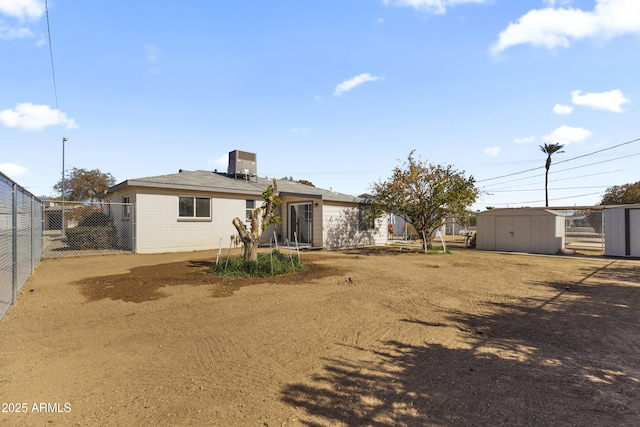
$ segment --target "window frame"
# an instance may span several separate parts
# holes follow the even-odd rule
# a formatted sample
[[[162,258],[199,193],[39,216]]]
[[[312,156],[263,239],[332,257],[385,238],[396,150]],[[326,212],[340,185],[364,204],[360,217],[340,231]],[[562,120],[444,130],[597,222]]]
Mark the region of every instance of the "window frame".
[[[256,207],[256,201],[251,199],[247,199],[245,202],[245,220],[247,224],[251,224],[251,213]],[[248,207],[251,203],[252,207]]]
[[[125,221],[129,221],[131,217],[131,197],[128,193],[127,195],[122,196],[121,200],[122,212],[122,220]]]
[[[190,196],[177,196],[177,220],[180,222],[210,222],[213,220],[212,209],[212,197]],[[191,199],[191,209],[193,209],[193,214],[188,216],[186,215],[181,215],[182,206],[181,205],[183,199]],[[198,216],[198,200],[208,200],[208,216]]]
[[[370,204],[366,203],[360,203],[358,207],[358,229],[361,231],[368,231],[376,229],[376,222],[375,218],[369,218],[369,212],[371,208]]]

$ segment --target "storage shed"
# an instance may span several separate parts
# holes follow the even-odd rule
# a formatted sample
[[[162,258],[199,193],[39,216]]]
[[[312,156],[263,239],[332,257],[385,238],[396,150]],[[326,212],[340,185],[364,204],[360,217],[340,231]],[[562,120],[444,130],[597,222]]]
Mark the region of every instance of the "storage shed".
[[[640,257],[640,204],[635,205],[609,206],[604,208],[605,245],[605,256],[617,256]]]
[[[512,209],[494,209],[477,215],[477,232],[476,249],[500,251],[551,254],[556,254],[564,248],[565,240],[565,217],[559,213],[545,208],[516,208]]]

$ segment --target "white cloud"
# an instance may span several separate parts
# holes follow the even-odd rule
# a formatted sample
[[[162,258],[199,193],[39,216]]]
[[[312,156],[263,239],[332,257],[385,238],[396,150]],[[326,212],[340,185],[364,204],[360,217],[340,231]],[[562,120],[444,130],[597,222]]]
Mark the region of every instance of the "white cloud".
[[[207,164],[211,165],[215,165],[224,167],[228,166],[228,162],[229,156],[228,154],[224,154],[217,158],[215,158],[209,157],[207,160]]]
[[[34,37],[33,33],[30,29],[26,28],[10,27],[3,25],[0,21],[0,39],[4,40],[8,40]]]
[[[640,1],[634,0],[596,0],[596,5],[593,11],[585,11],[571,7],[567,8],[557,8],[551,7],[531,10],[524,15],[515,23],[510,23],[508,27],[498,35],[498,41],[490,48],[494,54],[498,54],[510,47],[521,44],[530,44],[534,46],[541,46],[551,49],[558,47],[570,47],[570,39],[577,40],[587,38],[592,38],[603,40],[622,35],[632,33],[640,34]],[[546,2],[551,5],[557,2]]]
[[[485,148],[483,151],[485,155],[490,156],[497,156],[501,152],[501,148],[499,147],[488,147],[490,148]]]
[[[160,51],[157,47],[151,44],[147,44],[144,46],[146,53],[146,59],[148,63],[153,64],[157,63]]]
[[[518,144],[525,144],[532,143],[536,140],[536,136],[534,135],[531,136],[522,138],[515,138],[514,142]]]
[[[21,21],[28,20],[34,21],[40,18],[45,13],[45,6],[43,1],[39,0],[0,0],[0,13],[21,20]]]
[[[0,171],[2,172],[11,178],[15,178],[20,177],[24,175],[28,172],[27,168],[17,164],[9,163],[0,163]]]
[[[565,105],[557,104],[553,106],[553,113],[557,114],[558,115],[570,115],[573,111],[574,107]]]
[[[290,132],[307,132],[311,129],[309,127],[305,127],[303,128],[292,128],[291,127]]]
[[[378,76],[373,76],[368,73],[364,73],[359,75],[345,81],[339,84],[336,88],[333,95],[339,97],[344,93],[349,91],[362,84],[367,82],[380,80],[382,78]]]
[[[157,64],[159,63],[160,49],[154,45],[150,44],[146,44],[144,47],[145,51],[145,57],[146,61],[150,66],[148,70],[149,74],[159,74],[161,71],[160,67]]]
[[[383,0],[384,5],[391,5],[399,7],[411,7],[417,10],[440,15],[445,14],[447,7],[463,4],[472,3],[480,4],[488,2],[485,0]]]
[[[64,112],[58,112],[58,110],[52,109],[47,105],[38,105],[30,103],[21,103],[16,106],[15,110],[7,109],[0,112],[0,124],[10,128],[17,128],[29,131],[38,131],[50,126],[56,125],[59,123],[67,129],[72,129],[78,127],[74,119],[69,118]]]
[[[573,104],[577,105],[590,107],[594,109],[605,110],[615,112],[623,112],[622,104],[623,105],[630,102],[621,91],[616,89],[616,90],[598,93],[587,93],[582,95],[580,90],[578,90],[571,92]]]
[[[572,0],[543,0],[543,4],[544,3],[549,7],[554,7],[558,4],[564,5],[566,4],[570,4]]]
[[[564,125],[554,130],[548,135],[545,136],[541,139],[546,143],[558,143],[563,145],[567,145],[576,142],[580,142],[591,136],[592,132],[586,129],[579,127],[572,127]]]

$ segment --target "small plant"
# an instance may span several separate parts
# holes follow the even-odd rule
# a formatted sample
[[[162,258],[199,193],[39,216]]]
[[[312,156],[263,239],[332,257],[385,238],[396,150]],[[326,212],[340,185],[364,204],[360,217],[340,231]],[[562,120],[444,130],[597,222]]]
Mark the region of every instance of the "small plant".
[[[449,254],[452,253],[448,250],[444,250],[444,249],[442,246],[434,245],[425,252],[428,254]]]
[[[226,260],[221,260],[210,268],[210,273],[223,277],[241,278],[250,277],[265,277],[306,270],[306,266],[295,256],[286,255],[276,249],[270,253],[262,253],[258,254],[258,259],[254,261],[244,261],[244,257],[240,256]]]

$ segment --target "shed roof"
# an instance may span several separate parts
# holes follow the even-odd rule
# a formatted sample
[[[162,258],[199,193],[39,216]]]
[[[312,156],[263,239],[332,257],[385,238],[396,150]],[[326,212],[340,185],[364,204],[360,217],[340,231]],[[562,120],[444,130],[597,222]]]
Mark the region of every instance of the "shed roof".
[[[272,179],[256,177],[246,178],[233,176],[222,173],[202,170],[192,171],[182,170],[178,173],[126,180],[110,188],[98,196],[103,197],[107,194],[129,187],[139,187],[186,190],[251,195],[261,195],[272,182]],[[280,196],[296,196],[331,201],[351,203],[362,203],[363,198],[315,187],[284,179],[277,179],[277,183]]]
[[[519,216],[528,215],[545,215],[566,216],[555,210],[546,208],[539,208],[504,208],[494,209],[483,212],[477,215],[521,215]]]

